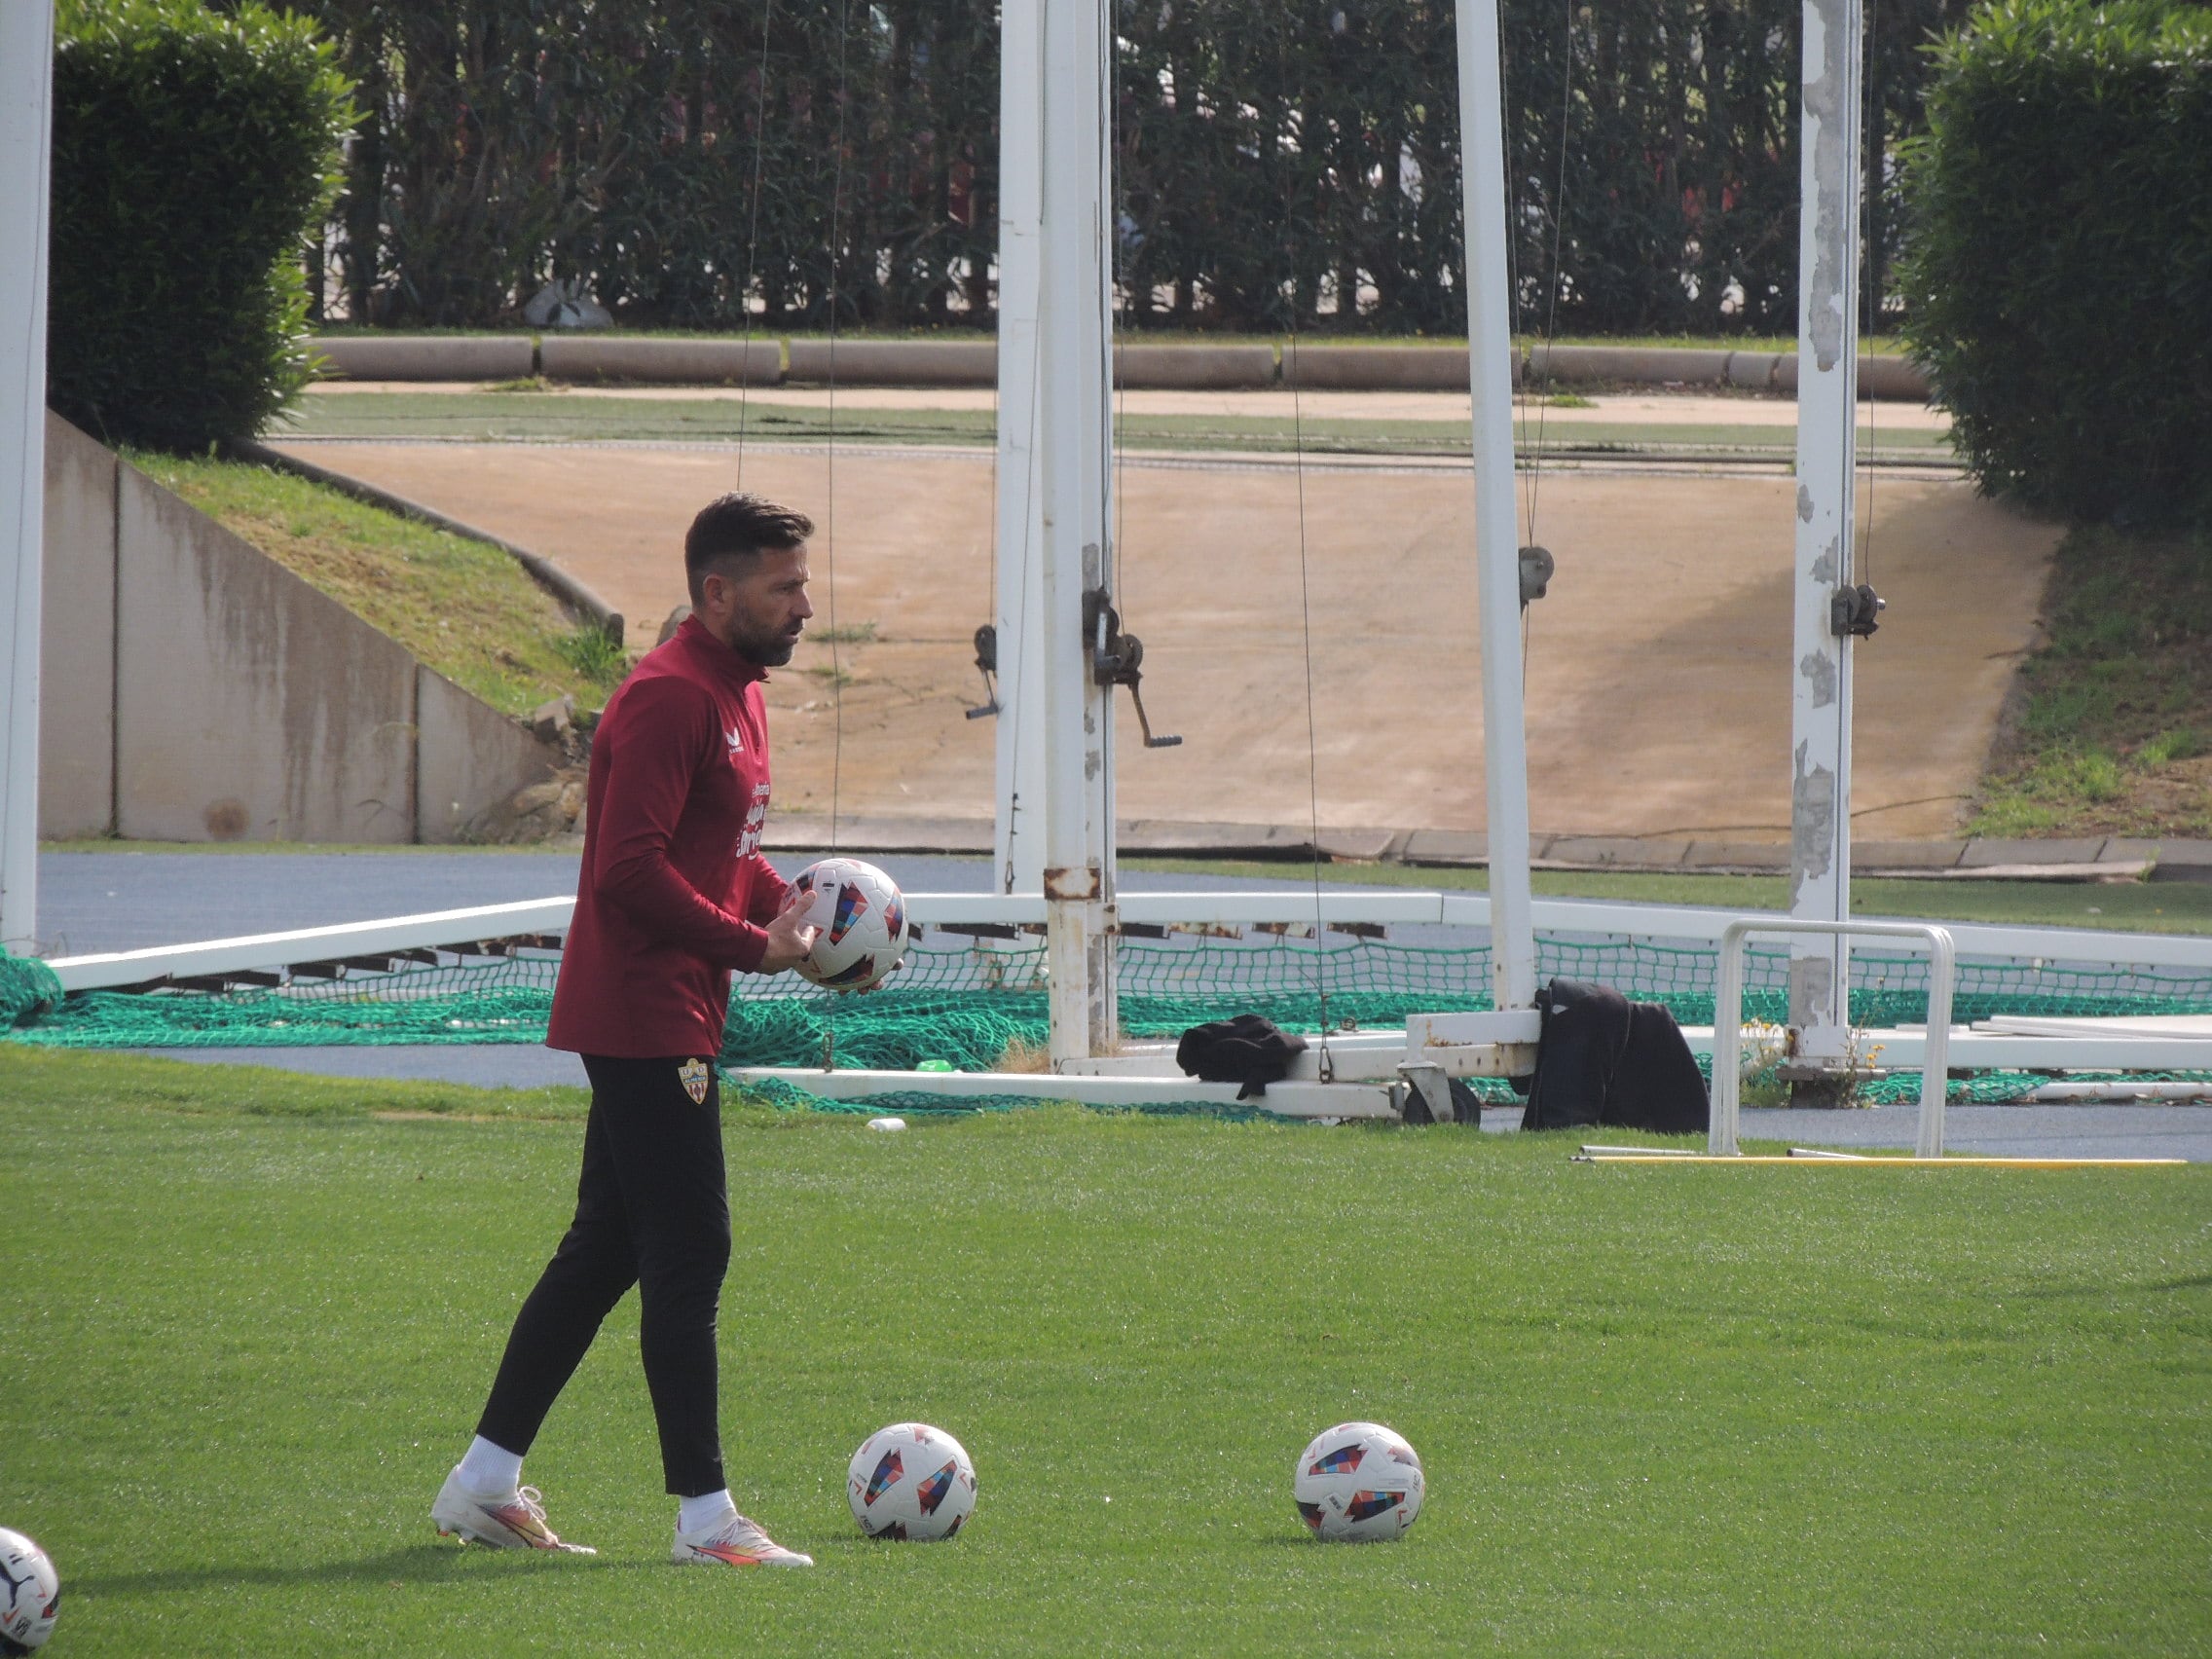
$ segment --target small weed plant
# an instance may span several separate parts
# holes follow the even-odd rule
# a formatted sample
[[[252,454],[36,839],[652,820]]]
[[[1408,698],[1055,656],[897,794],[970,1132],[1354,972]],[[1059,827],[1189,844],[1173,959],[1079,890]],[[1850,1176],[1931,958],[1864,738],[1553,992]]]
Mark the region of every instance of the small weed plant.
[[[579,675],[596,685],[610,689],[619,682],[627,671],[628,658],[623,645],[599,624],[586,622],[568,635],[556,637],[553,646],[559,657]]]

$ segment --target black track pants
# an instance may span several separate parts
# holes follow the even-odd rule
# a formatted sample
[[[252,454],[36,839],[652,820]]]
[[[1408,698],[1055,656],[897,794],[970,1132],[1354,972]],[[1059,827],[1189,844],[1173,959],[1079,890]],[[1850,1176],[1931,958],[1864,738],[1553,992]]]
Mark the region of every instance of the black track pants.
[[[682,1497],[708,1494],[725,1486],[719,1448],[716,1338],[719,1299],[731,1248],[718,1086],[709,1064],[704,1102],[692,1101],[679,1074],[682,1058],[633,1059],[585,1055],[583,1061],[593,1088],[573,1221],[518,1315],[477,1433],[518,1456],[527,1453],[552,1404],[581,1360],[605,1316],[634,1283],[640,1286],[643,1364],[656,1416],[668,1491]]]

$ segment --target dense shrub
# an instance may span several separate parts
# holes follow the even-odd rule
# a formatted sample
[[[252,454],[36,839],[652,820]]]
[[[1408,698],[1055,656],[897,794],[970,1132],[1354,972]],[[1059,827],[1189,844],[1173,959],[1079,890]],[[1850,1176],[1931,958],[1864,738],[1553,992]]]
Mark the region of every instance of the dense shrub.
[[[348,85],[312,22],[247,3],[218,17],[193,0],[62,0],[55,67],[48,399],[60,414],[106,439],[182,451],[255,432],[307,379],[300,248],[308,229],[319,223],[335,187],[340,140],[352,118]]]
[[[1954,416],[1954,440],[1986,490],[2036,508],[2087,519],[2212,517],[2212,11],[2155,0],[1999,0],[1939,45],[1925,134],[1906,148],[1908,341]]]
[[[743,327],[748,288],[772,327],[821,327],[831,317],[887,326],[988,325],[997,201],[998,9],[986,0],[297,0],[340,38],[366,110],[329,240],[332,283],[354,321],[465,326],[505,321],[546,277],[580,279],[626,321],[691,327]],[[1447,0],[1113,0],[1118,51],[1112,99],[1127,323],[1445,333],[1463,330],[1454,6]],[[1518,289],[1536,327],[1556,311],[1562,331],[1791,329],[1795,318],[1799,0],[1641,0],[1633,6],[1502,0]],[[1928,33],[1964,13],[1966,0],[1870,0],[1872,151],[1915,127]],[[1870,207],[1873,293],[1895,235],[1880,198]]]

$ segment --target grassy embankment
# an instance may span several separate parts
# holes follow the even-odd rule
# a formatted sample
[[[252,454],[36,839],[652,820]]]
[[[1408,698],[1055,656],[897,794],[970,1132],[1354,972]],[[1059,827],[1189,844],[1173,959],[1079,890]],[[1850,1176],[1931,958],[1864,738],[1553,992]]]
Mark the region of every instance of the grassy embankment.
[[[562,693],[573,694],[579,709],[599,708],[624,669],[624,655],[593,627],[578,627],[510,556],[498,548],[414,522],[293,476],[240,462],[132,453],[129,462],[393,639],[417,658],[503,712],[518,716]]]
[[[1982,787],[1971,829],[1979,834],[2048,836],[2092,835],[2212,837],[2212,531],[2156,535],[2086,527],[2073,532],[2058,550],[2045,603],[2046,638],[2023,664],[2018,692]]]
[[[1030,1110],[870,1135],[854,1120],[734,1107],[724,1117],[742,1220],[719,1331],[730,1479],[740,1504],[821,1563],[811,1573],[675,1570],[631,1298],[617,1307],[529,1457],[559,1528],[603,1553],[554,1561],[460,1550],[433,1538],[426,1506],[467,1435],[513,1313],[569,1213],[581,1098],[250,1074],[169,1062],[0,1051],[0,1275],[20,1291],[0,1339],[0,1514],[50,1547],[65,1590],[56,1653],[910,1653],[919,1642],[970,1652],[1716,1652],[2199,1651],[2212,1622],[2203,1565],[2212,1502],[2204,1357],[2212,1327],[2211,1172],[1572,1166],[1573,1135],[1304,1127]],[[1291,1460],[1312,1433],[1351,1417],[1390,1422],[1424,1457],[1427,1506],[1404,1542],[1361,1549],[1311,1544],[1290,1504]],[[846,1514],[845,1460],[869,1430],[918,1417],[962,1436],[981,1476],[975,1521],[944,1546],[868,1544]]]

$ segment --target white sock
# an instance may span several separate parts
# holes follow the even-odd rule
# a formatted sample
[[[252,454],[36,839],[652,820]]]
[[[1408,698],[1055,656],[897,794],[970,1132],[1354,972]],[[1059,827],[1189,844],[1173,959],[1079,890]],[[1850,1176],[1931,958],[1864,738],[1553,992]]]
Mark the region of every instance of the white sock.
[[[738,1515],[733,1500],[727,1490],[723,1489],[708,1494],[681,1498],[678,1530],[687,1535],[717,1527]]]
[[[472,1441],[460,1465],[460,1477],[462,1486],[477,1496],[502,1496],[515,1491],[519,1485],[522,1457],[478,1435]]]

